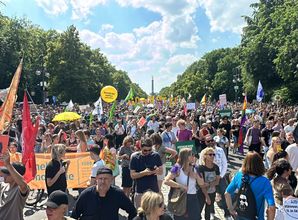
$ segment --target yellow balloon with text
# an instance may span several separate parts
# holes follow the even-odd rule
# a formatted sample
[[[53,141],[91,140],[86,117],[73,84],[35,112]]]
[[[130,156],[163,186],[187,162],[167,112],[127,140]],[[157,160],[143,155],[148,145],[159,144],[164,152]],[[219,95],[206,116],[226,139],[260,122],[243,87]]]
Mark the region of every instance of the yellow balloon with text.
[[[115,87],[111,86],[106,86],[102,88],[100,93],[102,100],[108,103],[110,103],[116,100],[118,96],[118,92]]]

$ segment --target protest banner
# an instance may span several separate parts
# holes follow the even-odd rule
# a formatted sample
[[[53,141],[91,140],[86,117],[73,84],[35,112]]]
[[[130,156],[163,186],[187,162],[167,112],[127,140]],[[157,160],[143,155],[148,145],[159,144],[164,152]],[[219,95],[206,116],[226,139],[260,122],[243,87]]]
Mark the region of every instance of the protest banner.
[[[139,127],[143,127],[146,123],[147,122],[145,118],[143,117],[137,122],[139,123],[137,123]]]
[[[220,110],[219,113],[221,117],[228,116],[226,117],[231,117],[232,115],[232,111],[228,109],[226,110]]]
[[[195,141],[183,141],[181,142],[176,142],[176,149],[179,154],[179,151],[184,148],[191,148],[194,154],[195,152],[196,154],[195,145]]]
[[[67,179],[67,188],[86,188],[91,174],[91,169],[93,165],[93,161],[91,160],[88,152],[86,153],[68,153],[65,155],[65,159],[69,159],[70,163],[66,177]],[[46,189],[45,180],[45,170],[48,163],[51,159],[51,154],[36,153],[35,155],[36,159],[37,173],[34,179],[29,184],[30,189]]]

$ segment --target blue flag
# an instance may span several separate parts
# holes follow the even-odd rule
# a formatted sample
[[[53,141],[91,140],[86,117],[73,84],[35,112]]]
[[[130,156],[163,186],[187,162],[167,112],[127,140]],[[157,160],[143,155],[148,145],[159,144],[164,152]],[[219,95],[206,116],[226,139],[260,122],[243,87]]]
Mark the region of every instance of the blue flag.
[[[258,102],[261,102],[264,97],[264,91],[261,83],[259,80],[258,86],[256,98]]]

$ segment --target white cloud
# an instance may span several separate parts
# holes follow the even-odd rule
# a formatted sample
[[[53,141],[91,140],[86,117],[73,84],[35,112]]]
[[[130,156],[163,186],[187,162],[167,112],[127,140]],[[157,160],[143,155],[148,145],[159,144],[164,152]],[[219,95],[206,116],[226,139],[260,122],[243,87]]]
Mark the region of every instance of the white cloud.
[[[42,8],[48,14],[54,15],[58,15],[63,13],[67,11],[68,9],[68,0],[58,0],[60,1],[52,0],[35,0],[38,6]]]
[[[253,9],[248,6],[258,0],[199,0],[201,5],[205,10],[205,12],[209,19],[211,27],[211,31],[221,31],[219,32],[231,31],[235,33],[241,33],[242,29],[245,24],[244,19],[240,16],[247,15],[251,15]]]
[[[106,32],[106,31],[110,31],[114,29],[114,26],[110,24],[104,24],[102,25],[101,26],[101,31]]]
[[[86,19],[88,15],[92,14],[91,13],[91,9],[99,5],[101,5],[106,4],[107,0],[70,0],[70,2],[72,6],[72,19],[77,20]]]

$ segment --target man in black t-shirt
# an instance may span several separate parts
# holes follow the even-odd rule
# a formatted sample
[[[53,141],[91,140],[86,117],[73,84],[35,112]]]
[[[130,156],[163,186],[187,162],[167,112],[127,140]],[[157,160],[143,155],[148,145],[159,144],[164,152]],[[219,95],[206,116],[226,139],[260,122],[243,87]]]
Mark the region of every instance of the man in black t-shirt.
[[[136,153],[131,156],[130,167],[130,173],[133,180],[134,178],[136,185],[136,191],[134,199],[136,209],[140,206],[141,197],[144,192],[151,190],[155,192],[159,192],[158,182],[157,179],[157,175],[161,175],[163,171],[161,159],[158,153],[152,151],[152,141],[148,138],[147,138],[141,142],[141,152]]]
[[[263,141],[266,145],[266,147],[269,147],[271,144],[271,140],[273,131],[272,126],[273,126],[273,122],[271,121],[267,121],[266,123],[266,127],[262,129],[261,133],[261,137],[263,140]]]

